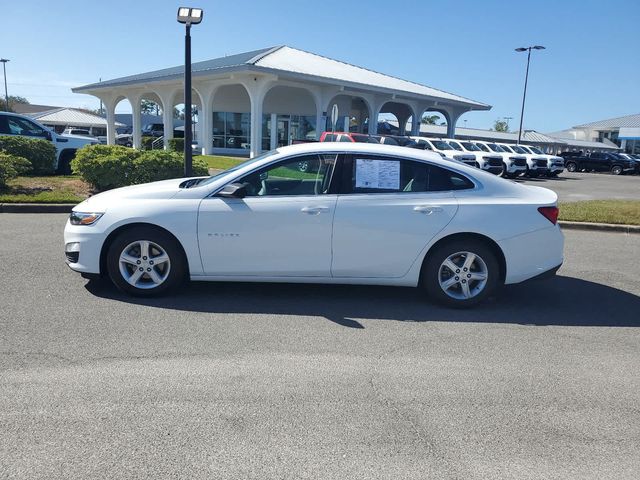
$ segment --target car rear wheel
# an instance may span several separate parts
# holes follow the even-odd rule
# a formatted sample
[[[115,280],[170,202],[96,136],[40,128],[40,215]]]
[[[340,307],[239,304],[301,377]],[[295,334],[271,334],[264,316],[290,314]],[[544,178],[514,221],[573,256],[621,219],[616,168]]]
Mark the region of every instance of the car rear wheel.
[[[422,277],[423,285],[429,297],[442,304],[456,308],[467,308],[476,305],[484,300],[495,290],[499,283],[499,265],[495,255],[490,248],[480,241],[472,240],[459,240],[439,246],[434,252],[430,253],[423,267],[423,273]]]
[[[178,287],[185,280],[186,266],[186,260],[178,243],[173,237],[162,231],[151,228],[137,227],[126,231],[119,235],[110,245],[107,255],[107,266],[108,274],[115,286],[126,293],[136,296],[156,296]]]
[[[577,164],[574,162],[568,162],[566,165],[566,170],[569,172],[576,172],[577,170]]]
[[[623,170],[621,166],[617,165],[614,165],[611,169],[611,173],[614,175],[618,175],[622,174]]]

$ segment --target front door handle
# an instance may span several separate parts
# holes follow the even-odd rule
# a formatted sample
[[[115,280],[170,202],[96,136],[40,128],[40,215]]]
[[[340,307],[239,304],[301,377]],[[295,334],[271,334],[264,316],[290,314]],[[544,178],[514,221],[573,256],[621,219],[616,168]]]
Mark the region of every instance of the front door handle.
[[[329,207],[302,207],[301,212],[311,215],[318,215],[321,213],[329,211]]]
[[[430,215],[434,213],[438,213],[443,212],[443,208],[438,206],[422,205],[418,205],[413,208],[413,211],[417,213],[421,213],[426,215]]]

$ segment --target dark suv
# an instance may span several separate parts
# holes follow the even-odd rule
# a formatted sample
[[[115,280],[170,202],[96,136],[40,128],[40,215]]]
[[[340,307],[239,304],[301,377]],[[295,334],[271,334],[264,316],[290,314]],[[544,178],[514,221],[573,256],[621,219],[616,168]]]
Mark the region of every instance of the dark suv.
[[[581,152],[564,152],[559,155],[564,158],[566,170],[570,172],[581,171],[592,171],[601,172],[608,171],[615,175],[619,175],[625,173],[633,173],[636,168],[636,162],[625,158],[615,153],[607,152],[593,152],[587,155],[582,155]]]

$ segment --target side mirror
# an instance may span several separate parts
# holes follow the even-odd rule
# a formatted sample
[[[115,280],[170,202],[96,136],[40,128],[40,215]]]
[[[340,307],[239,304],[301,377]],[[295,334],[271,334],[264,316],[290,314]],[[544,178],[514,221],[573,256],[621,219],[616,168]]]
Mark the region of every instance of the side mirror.
[[[53,140],[52,135],[50,131],[45,131],[45,132],[44,136],[46,140],[51,141]]]
[[[231,183],[222,188],[216,195],[217,196],[227,198],[244,198],[247,194],[246,183]]]

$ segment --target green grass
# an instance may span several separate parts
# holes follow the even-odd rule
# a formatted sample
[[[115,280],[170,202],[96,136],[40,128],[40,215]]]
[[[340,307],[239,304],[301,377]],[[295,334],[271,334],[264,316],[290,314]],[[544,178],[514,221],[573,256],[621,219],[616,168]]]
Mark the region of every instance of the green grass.
[[[247,160],[247,158],[212,155],[202,155],[198,157],[206,160],[209,168],[225,170],[230,168],[238,164]]]
[[[46,176],[44,177],[18,177],[9,181],[7,187],[0,190],[0,203],[71,203],[76,204],[84,200],[90,194],[90,189],[88,185],[77,176]]]
[[[566,221],[617,224],[640,225],[640,200],[595,200],[588,201],[565,203],[560,203],[560,210],[559,219]]]

